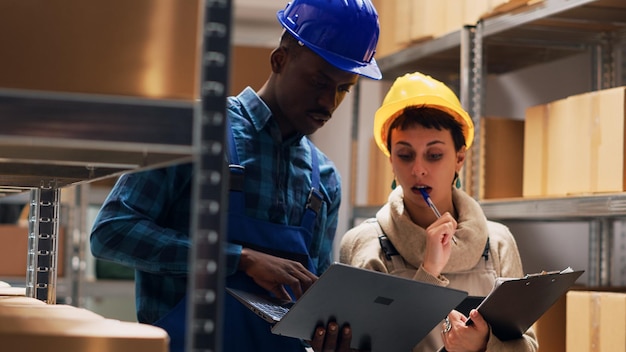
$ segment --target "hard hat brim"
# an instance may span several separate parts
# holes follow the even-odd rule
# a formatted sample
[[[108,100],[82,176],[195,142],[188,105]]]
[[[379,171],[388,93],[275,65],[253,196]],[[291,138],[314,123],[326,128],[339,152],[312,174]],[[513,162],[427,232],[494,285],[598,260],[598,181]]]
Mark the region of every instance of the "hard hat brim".
[[[375,80],[379,80],[382,78],[382,74],[377,64],[376,60],[373,57],[370,62],[365,65],[327,51],[305,42],[304,45],[320,56],[325,60],[337,68],[342,70],[370,78]]]
[[[402,112],[405,108],[410,106],[429,107],[441,110],[451,115],[462,125],[465,138],[465,145],[468,150],[472,144],[474,137],[474,129],[472,120],[465,110],[461,109],[454,109],[450,108],[450,103],[444,99],[436,96],[426,95],[428,96],[417,96],[408,98],[381,106],[375,113],[374,128],[374,136],[376,144],[383,152],[386,156],[390,156],[390,152],[387,148],[387,141],[388,129],[391,124]]]

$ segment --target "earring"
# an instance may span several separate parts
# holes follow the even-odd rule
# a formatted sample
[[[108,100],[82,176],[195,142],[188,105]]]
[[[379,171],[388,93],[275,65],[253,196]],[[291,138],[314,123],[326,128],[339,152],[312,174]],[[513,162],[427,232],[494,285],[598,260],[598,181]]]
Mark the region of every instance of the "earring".
[[[456,188],[459,189],[460,189],[462,185],[461,186],[461,181],[458,173],[456,171],[455,174],[455,178],[454,176],[455,181],[454,183]]]
[[[396,179],[394,178],[391,185],[391,189],[394,190],[395,190],[395,189],[397,186]]]

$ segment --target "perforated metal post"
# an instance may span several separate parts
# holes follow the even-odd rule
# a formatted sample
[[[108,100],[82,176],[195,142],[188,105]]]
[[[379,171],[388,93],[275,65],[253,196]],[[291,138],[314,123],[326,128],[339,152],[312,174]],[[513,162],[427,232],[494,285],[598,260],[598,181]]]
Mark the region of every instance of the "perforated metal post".
[[[204,16],[203,47],[202,53],[201,110],[196,113],[194,128],[194,172],[192,193],[192,221],[191,230],[192,244],[190,256],[189,297],[186,348],[187,352],[221,352],[222,340],[222,320],[224,270],[223,265],[225,261],[222,248],[226,232],[228,168],[224,158],[226,148],[225,141],[226,100],[228,93],[228,77],[229,73],[232,1],[220,0],[204,0]]]
[[[31,191],[31,198],[29,208],[29,230],[28,239],[29,248],[27,258],[26,295],[51,304],[56,304],[56,292],[58,249],[58,232],[59,224],[58,220],[59,208],[59,190],[54,180],[42,181],[40,187]]]
[[[484,88],[483,75],[485,63],[484,64],[483,38],[482,33],[483,29],[483,25],[480,21],[476,26],[465,26],[462,31],[461,42],[461,74],[460,97],[461,103],[463,107],[470,115],[474,124],[474,145],[478,145],[480,137],[480,119],[483,113],[484,96]],[[466,172],[470,189],[465,189],[472,194],[474,198],[478,199],[480,192],[481,171],[479,166],[480,164],[480,148],[474,147],[471,153],[471,169]]]
[[[613,220],[609,218],[599,218],[589,222],[589,258],[588,285],[592,287],[603,286],[611,286],[611,262],[613,238]]]

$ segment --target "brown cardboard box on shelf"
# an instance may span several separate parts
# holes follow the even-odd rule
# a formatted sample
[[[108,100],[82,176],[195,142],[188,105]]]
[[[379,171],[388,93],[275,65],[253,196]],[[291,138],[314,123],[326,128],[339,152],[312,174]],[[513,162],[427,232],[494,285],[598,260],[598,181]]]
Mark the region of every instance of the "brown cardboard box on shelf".
[[[22,277],[26,276],[27,264],[28,238],[28,227],[24,226],[7,224],[0,224],[0,243],[3,243],[0,247],[0,277]],[[57,270],[57,276],[63,276],[64,270],[63,254],[64,252],[64,241],[63,230],[60,228],[59,235]]]
[[[527,108],[525,114],[523,164],[523,197],[539,197],[546,195],[547,163],[547,120],[548,118],[547,105],[540,105]]]
[[[539,346],[538,352],[565,352],[566,338],[566,307],[567,295],[563,295],[548,311],[545,312],[533,326]]]
[[[524,121],[505,118],[485,117],[480,120],[480,162],[481,178],[479,194],[479,199],[493,199],[522,197],[522,191],[524,140]]]
[[[626,190],[626,145],[625,136],[626,130],[625,121],[626,115],[625,98],[626,87],[617,87],[587,94],[592,95],[590,119],[591,127],[590,135],[591,143],[591,152],[590,159],[592,163],[589,169],[590,188],[590,192],[621,192]]]
[[[380,150],[372,137],[369,148],[370,158],[369,156],[368,189],[367,205],[382,205],[386,203],[389,195],[394,177],[389,158]]]
[[[567,295],[566,347],[566,352],[626,352],[626,293],[594,291],[570,291]]]
[[[548,196],[565,196],[572,193],[571,191],[574,184],[579,182],[578,176],[574,171],[577,165],[576,161],[580,156],[575,153],[581,146],[586,144],[584,140],[578,137],[576,125],[578,117],[581,116],[580,111],[575,109],[575,104],[574,97],[568,98],[551,102],[548,106],[547,137],[547,147],[548,153],[546,191]],[[582,168],[577,171],[582,172]]]
[[[626,150],[625,135],[626,131],[625,86],[577,95],[527,109],[524,148],[524,167],[523,194],[526,197],[581,195],[581,194],[622,192],[626,190]]]
[[[193,101],[199,97],[199,38],[202,3],[196,0],[186,1],[171,0],[153,1],[97,0],[65,0],[62,7],[53,1],[14,1],[0,12],[0,31],[12,34],[2,38],[2,64],[0,68],[0,87],[36,90],[144,97],[149,98]]]
[[[153,326],[109,319],[88,310],[67,305],[45,304],[39,300],[31,299],[41,303],[18,302],[2,299],[0,303],[0,351],[28,351],[47,350],[71,352],[98,351],[106,352],[139,351],[147,351],[164,352],[168,350],[169,337],[165,331]]]

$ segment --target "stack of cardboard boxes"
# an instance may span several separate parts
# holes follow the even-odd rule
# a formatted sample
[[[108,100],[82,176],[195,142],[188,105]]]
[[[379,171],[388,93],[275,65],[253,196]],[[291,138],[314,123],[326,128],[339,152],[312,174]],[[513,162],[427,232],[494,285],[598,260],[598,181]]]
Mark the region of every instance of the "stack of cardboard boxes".
[[[462,0],[373,0],[380,16],[381,30],[381,39],[377,50],[379,58],[401,50],[415,43],[443,36],[451,32],[459,30],[466,25],[474,25],[480,20],[488,17],[529,7],[539,5],[544,0],[474,0],[470,1]]]

